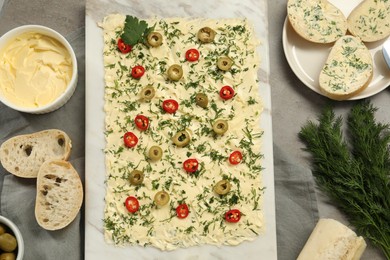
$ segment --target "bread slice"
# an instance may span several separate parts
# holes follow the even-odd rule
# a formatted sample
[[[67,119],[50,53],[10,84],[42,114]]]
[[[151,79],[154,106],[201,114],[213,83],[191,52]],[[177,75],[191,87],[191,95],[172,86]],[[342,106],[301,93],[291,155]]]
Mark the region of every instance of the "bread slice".
[[[50,160],[41,165],[37,178],[37,191],[35,207],[35,216],[39,225],[45,229],[50,230],[56,230],[64,228],[74,220],[78,213],[81,207],[83,199],[83,190],[82,183],[78,174],[71,164],[69,162],[61,160]]]
[[[55,159],[67,160],[69,158],[71,150],[71,140],[65,132],[55,129],[46,130],[26,135],[21,135],[13,137],[4,142],[0,147],[0,162],[7,171],[17,176],[25,178],[36,178],[40,167],[45,161]]]
[[[348,29],[351,34],[358,37],[365,42],[372,42],[384,39],[385,38],[390,35],[390,1],[386,0],[365,0],[352,10],[347,20],[348,24]]]
[[[369,84],[372,78],[373,72],[373,66],[371,54],[363,42],[359,38],[349,35],[348,35],[339,39],[332,48],[324,66],[321,71],[319,77],[319,82],[320,90],[327,96],[332,99],[339,100],[345,100],[357,94],[365,89]]]
[[[287,7],[287,12],[290,23],[296,32],[306,40],[317,43],[330,43],[335,41],[346,34],[347,30],[347,20],[341,10],[340,10],[329,2],[325,0],[288,0]]]
[[[350,260],[359,260],[366,247],[366,243],[362,236],[358,237],[355,232],[350,229],[346,226],[335,220],[331,219],[320,219],[315,227],[301,252],[296,260],[310,260],[314,259],[319,260],[337,259]]]

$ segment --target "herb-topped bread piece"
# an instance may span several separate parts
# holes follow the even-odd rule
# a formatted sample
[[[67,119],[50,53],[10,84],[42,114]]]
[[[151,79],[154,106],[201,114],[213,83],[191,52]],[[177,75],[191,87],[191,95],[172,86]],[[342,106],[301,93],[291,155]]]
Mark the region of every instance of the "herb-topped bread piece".
[[[40,167],[45,161],[55,159],[67,160],[69,158],[71,150],[71,140],[65,132],[55,129],[50,129],[30,134],[22,135],[13,137],[4,142],[0,147],[0,161],[3,167],[9,172],[17,176],[25,178],[36,178]]]
[[[345,100],[365,89],[368,85],[372,77],[373,71],[372,59],[369,51],[362,41],[358,38],[353,36],[348,35],[341,38],[336,42],[331,51],[324,66],[320,72],[319,81],[320,88],[323,93],[330,98],[337,100]]]
[[[348,29],[350,33],[360,38],[365,42],[372,42],[380,40],[385,38],[390,35],[390,0],[365,0],[356,7],[351,13],[348,17]]]
[[[319,43],[330,43],[335,41],[346,34],[347,28],[347,21],[343,13],[336,7],[327,1],[325,0],[289,0],[287,6],[288,18],[292,26],[297,33],[308,41]]]

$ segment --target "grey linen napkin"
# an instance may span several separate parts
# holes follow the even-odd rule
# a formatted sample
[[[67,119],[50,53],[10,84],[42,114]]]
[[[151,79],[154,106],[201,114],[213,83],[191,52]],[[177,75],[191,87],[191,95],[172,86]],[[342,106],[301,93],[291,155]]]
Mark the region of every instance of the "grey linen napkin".
[[[61,230],[55,231],[48,231],[40,227],[36,222],[34,212],[36,189],[36,179],[25,179],[14,176],[6,171],[1,165],[0,167],[0,214],[14,221],[21,231],[24,239],[25,247],[24,260],[68,259],[75,260],[83,258],[83,236],[84,232],[82,216],[82,211],[70,225]],[[67,104],[58,110],[45,115],[31,115],[18,112],[0,104],[0,144],[9,138],[16,135],[25,134],[47,129],[54,128],[60,129],[68,133],[72,141],[72,152],[70,157],[70,161],[84,182],[84,148],[85,126],[84,128],[85,114],[84,102],[85,96],[84,62],[85,50],[85,33],[83,27],[66,36],[73,48],[77,57],[79,70],[78,77],[78,85],[74,94]]]
[[[314,181],[310,169],[298,165],[278,146],[274,144],[274,170],[275,184],[276,216],[277,233],[278,255],[278,260],[289,260],[296,259],[314,228],[318,220],[319,216],[318,212],[314,186]]]

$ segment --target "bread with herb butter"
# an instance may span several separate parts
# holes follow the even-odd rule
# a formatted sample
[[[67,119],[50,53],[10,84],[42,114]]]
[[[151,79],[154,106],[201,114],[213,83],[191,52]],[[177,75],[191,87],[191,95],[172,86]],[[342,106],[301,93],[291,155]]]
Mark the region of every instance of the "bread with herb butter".
[[[59,159],[66,160],[69,158],[71,150],[71,140],[65,132],[55,129],[50,129],[30,134],[22,135],[13,137],[4,142],[0,147],[0,161],[3,167],[9,172],[17,176],[25,178],[36,178],[40,167],[46,160]]]
[[[365,42],[372,42],[384,39],[385,38],[390,35],[390,0],[366,0],[361,2],[358,6],[354,8],[348,17],[348,29],[351,34],[358,37]]]
[[[343,13],[336,7],[326,0],[288,0],[287,7],[287,11],[289,22],[297,33],[304,38],[309,41],[317,43],[330,43],[335,41],[346,34],[347,30],[347,20]]]
[[[327,96],[332,99],[339,100],[345,100],[357,94],[365,89],[372,79],[373,71],[372,57],[368,49],[362,41],[358,38],[350,35],[347,35],[337,40],[330,52],[325,64],[322,69],[319,76],[319,86],[321,91]]]
[[[310,260],[314,259],[319,260],[337,259],[350,260],[359,260],[366,247],[366,243],[363,237],[355,235],[357,234],[346,226],[336,220],[330,219],[320,219],[315,227],[301,252],[296,260]]]
[[[50,230],[56,230],[64,228],[72,222],[76,217],[81,207],[83,199],[83,189],[81,180],[77,172],[68,161],[58,160],[52,160],[50,161],[46,161],[40,168],[37,178],[37,190],[35,206],[35,216],[39,225],[45,229]]]

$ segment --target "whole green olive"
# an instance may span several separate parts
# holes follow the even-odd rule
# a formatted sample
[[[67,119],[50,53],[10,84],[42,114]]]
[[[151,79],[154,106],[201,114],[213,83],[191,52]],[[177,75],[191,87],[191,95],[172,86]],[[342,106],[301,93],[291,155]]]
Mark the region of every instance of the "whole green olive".
[[[138,170],[134,170],[130,173],[129,178],[129,182],[133,185],[141,185],[144,179],[144,173],[142,171]]]
[[[6,233],[6,227],[4,225],[0,224],[0,235]]]
[[[158,47],[162,44],[163,38],[161,34],[157,32],[152,32],[148,34],[147,39],[148,44],[153,47]]]
[[[214,187],[213,189],[214,191],[215,192],[220,195],[225,195],[230,191],[231,187],[231,185],[229,181],[227,180],[222,180],[218,182],[217,182]]]
[[[148,154],[149,158],[153,161],[157,161],[161,159],[163,154],[163,153],[162,149],[158,146],[153,146],[151,147],[150,148]]]
[[[233,60],[226,56],[222,56],[224,57],[219,57],[217,61],[217,66],[220,70],[227,71],[231,69],[229,68],[231,68],[233,64]]]
[[[178,81],[182,78],[183,74],[183,70],[181,66],[177,64],[173,64],[175,65],[171,65],[168,69],[168,78],[174,81]]]
[[[183,130],[185,131],[180,131],[173,136],[172,139],[173,143],[177,146],[179,147],[183,147],[189,144],[191,139],[191,137],[187,130]]]
[[[16,257],[15,253],[11,252],[7,253],[2,253],[0,256],[0,260],[15,260],[16,258]]]
[[[6,252],[11,252],[15,250],[17,246],[17,242],[16,238],[12,235],[8,233],[5,233],[0,235],[0,249]]]
[[[155,202],[157,206],[163,206],[167,204],[169,202],[170,198],[169,194],[165,191],[161,190],[163,191],[160,191],[155,194],[154,201]]]
[[[203,108],[206,108],[208,104],[208,98],[206,94],[202,93],[197,93],[195,97],[195,101],[197,105]]]
[[[146,101],[150,101],[155,95],[155,90],[153,86],[152,85],[148,85],[146,86],[142,89],[140,93],[141,99],[145,100]]]
[[[228,122],[225,120],[221,119],[217,119],[214,123],[212,127],[214,132],[219,135],[223,135],[228,129]]]
[[[204,43],[208,43],[213,42],[214,38],[215,38],[216,32],[212,29],[208,27],[203,27],[198,31],[197,36],[200,41]]]

